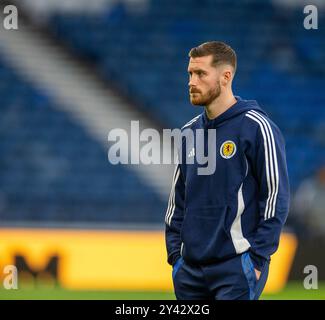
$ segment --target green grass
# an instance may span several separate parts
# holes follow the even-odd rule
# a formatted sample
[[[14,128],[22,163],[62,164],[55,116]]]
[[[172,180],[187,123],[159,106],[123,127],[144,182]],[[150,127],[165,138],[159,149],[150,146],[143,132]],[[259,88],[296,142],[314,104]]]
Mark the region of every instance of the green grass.
[[[13,299],[18,300],[37,300],[41,299],[48,300],[93,300],[91,299],[100,300],[174,300],[175,298],[173,292],[136,292],[114,291],[71,291],[58,288],[51,288],[41,287],[37,289],[24,289],[10,290],[0,289],[0,299],[11,300]],[[263,294],[260,300],[325,300],[325,283],[320,283],[318,290],[305,290],[301,282],[293,282],[288,284],[284,290],[276,294]]]
[[[11,299],[20,300],[38,300],[42,299],[47,300],[171,300],[176,298],[172,292],[137,292],[115,291],[73,291],[61,289],[62,288],[48,289],[43,288],[41,289],[29,289],[7,290],[0,289],[0,299],[13,300]]]
[[[303,283],[302,281],[300,282],[292,282],[288,284],[284,290],[278,293],[274,294],[263,294],[260,299],[267,300],[325,300],[325,283],[319,283],[318,289],[311,289],[307,290],[303,287]]]

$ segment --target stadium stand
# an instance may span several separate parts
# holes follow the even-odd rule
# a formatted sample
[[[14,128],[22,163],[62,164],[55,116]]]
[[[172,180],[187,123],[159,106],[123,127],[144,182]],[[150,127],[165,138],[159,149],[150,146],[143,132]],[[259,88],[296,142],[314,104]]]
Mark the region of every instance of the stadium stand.
[[[1,61],[0,63],[0,92],[1,96],[0,143],[0,148],[2,156],[0,162],[0,216],[2,222],[17,222],[21,221],[42,222],[155,222],[161,221],[165,205],[157,194],[146,185],[132,172],[121,165],[111,165],[107,159],[107,151],[98,142],[93,140],[81,126],[73,120],[65,113],[56,108],[55,103],[43,92],[32,87],[28,82],[23,80]]]
[[[325,61],[324,28],[314,32],[303,28],[302,24],[297,24],[302,18],[299,8],[285,11],[270,1],[234,1],[234,6],[228,1],[197,0],[165,1],[151,0],[146,11],[138,13],[131,12],[124,2],[117,2],[113,8],[95,15],[54,14],[50,20],[50,26],[53,33],[70,47],[78,55],[93,62],[105,80],[111,83],[143,108],[144,111],[168,127],[179,127],[201,111],[189,106],[187,88],[187,54],[190,48],[202,42],[214,39],[221,40],[231,44],[237,50],[239,61],[237,75],[234,85],[236,93],[247,99],[257,99],[282,130],[286,139],[290,179],[293,191],[302,179],[311,174],[321,165],[325,158],[324,148],[325,100],[324,87]],[[325,23],[324,15],[320,15],[320,21]]]
[[[256,99],[280,127],[286,139],[290,180],[293,192],[305,177],[310,176],[325,160],[325,90],[325,58],[324,27],[313,33],[295,22],[301,18],[301,12],[295,9],[283,12],[272,1],[196,0],[162,1],[150,0],[146,10],[136,11],[129,10],[125,2],[117,1],[115,5],[99,13],[53,13],[48,20],[48,30],[77,57],[90,63],[103,80],[129,99],[146,114],[166,128],[179,127],[203,110],[191,107],[188,101],[187,80],[187,53],[191,47],[208,40],[221,40],[231,44],[237,52],[239,61],[237,74],[234,85],[235,93],[246,99]],[[16,74],[10,67],[0,61],[1,125],[0,151],[3,156],[0,161],[1,178],[0,183],[0,216],[3,221],[51,221],[162,222],[166,203],[147,185],[125,167],[108,165],[105,149],[90,137],[83,128],[56,107],[57,102]],[[324,15],[320,15],[320,25],[325,23]]]

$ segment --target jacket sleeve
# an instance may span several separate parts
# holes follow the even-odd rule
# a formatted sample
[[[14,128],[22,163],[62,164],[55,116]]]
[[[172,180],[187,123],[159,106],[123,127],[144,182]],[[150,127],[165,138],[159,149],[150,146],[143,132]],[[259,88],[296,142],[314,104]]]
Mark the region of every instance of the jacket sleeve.
[[[259,206],[259,221],[254,238],[251,242],[250,254],[256,268],[261,269],[266,260],[270,261],[270,256],[278,249],[280,235],[288,214],[289,209],[290,193],[285,151],[285,141],[278,127],[273,123],[262,116],[257,114],[252,118],[258,125],[256,133],[255,142],[252,142],[252,147],[250,151],[250,161],[252,166],[252,170],[257,182],[259,192],[258,196]]]
[[[165,235],[168,258],[168,263],[173,265],[181,255],[181,238],[180,234],[184,216],[184,202],[185,188],[184,181],[181,170],[181,165],[177,164],[174,172],[171,191],[170,194],[165,219]]]

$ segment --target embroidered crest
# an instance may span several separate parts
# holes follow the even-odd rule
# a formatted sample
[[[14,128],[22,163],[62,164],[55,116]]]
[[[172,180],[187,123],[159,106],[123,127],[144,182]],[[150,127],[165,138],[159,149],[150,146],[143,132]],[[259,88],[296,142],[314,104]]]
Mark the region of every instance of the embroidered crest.
[[[229,159],[233,157],[235,155],[236,151],[236,145],[233,141],[229,140],[226,140],[221,146],[220,151],[220,155],[225,159]]]

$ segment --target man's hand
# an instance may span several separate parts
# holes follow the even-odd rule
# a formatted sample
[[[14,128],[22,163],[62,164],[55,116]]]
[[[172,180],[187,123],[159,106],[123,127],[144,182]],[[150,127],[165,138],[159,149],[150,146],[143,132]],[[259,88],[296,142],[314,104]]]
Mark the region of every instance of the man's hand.
[[[262,272],[254,268],[255,273],[257,281],[259,280],[261,273]]]

